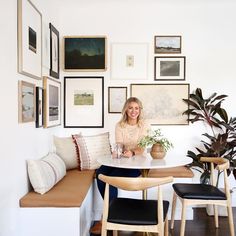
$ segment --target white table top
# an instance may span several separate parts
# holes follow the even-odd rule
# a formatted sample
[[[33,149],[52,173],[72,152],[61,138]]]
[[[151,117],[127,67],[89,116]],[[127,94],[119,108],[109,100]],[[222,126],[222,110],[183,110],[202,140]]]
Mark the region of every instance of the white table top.
[[[172,167],[183,166],[192,162],[192,159],[188,157],[184,157],[182,156],[180,157],[171,155],[171,153],[167,153],[167,155],[163,158],[165,159],[154,159],[150,156],[149,152],[148,154],[133,156],[135,157],[127,158],[123,157],[119,159],[112,158],[111,156],[106,156],[102,157],[97,160],[100,164],[107,166],[123,168],[138,169],[147,169],[164,168],[168,168]]]

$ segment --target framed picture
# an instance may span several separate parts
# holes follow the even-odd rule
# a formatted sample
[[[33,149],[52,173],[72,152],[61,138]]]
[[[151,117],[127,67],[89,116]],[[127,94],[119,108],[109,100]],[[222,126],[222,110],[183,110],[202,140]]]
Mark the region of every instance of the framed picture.
[[[36,123],[36,128],[42,127],[43,125],[43,102],[44,104],[43,88],[39,87],[36,87],[36,121],[35,119]]]
[[[167,80],[185,80],[185,57],[183,56],[181,57],[155,57],[154,60],[154,80],[164,81]]]
[[[69,36],[64,38],[64,71],[106,71],[106,36]]]
[[[32,3],[30,0],[18,0],[18,59],[18,72],[33,78],[37,79],[41,79],[42,73],[42,15]]]
[[[34,84],[23,81],[19,81],[18,86],[18,96],[19,94],[18,103],[18,114],[19,122],[22,123],[35,121],[35,86]]]
[[[154,39],[154,51],[155,53],[164,54],[168,53],[169,54],[181,53],[181,36],[155,36]]]
[[[50,76],[54,77],[59,79],[59,33],[55,27],[50,23],[49,25],[50,31]]]
[[[148,50],[148,44],[146,43],[114,43],[112,44],[111,53],[111,79],[134,80],[146,80],[147,78],[147,72]]]
[[[121,113],[124,104],[127,99],[127,87],[108,87],[108,113]]]
[[[77,128],[79,127],[84,128],[100,128],[104,127],[104,77],[64,77],[64,128]]]
[[[182,99],[189,99],[189,84],[131,84],[131,96],[137,97],[142,101],[144,109],[144,117],[153,125],[188,125],[188,116],[183,114],[184,111],[188,109],[188,105]]]
[[[44,117],[43,127],[45,128],[57,126],[61,124],[61,83],[52,79],[48,77],[43,77],[44,101],[43,107],[44,109],[43,117]]]
[[[50,69],[50,34],[49,27],[48,23],[43,21],[42,24],[42,66],[48,70]]]

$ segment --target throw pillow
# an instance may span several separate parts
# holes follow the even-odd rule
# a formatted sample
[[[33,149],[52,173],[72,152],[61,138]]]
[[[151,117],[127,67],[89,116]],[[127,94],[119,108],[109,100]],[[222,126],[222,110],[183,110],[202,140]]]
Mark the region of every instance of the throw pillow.
[[[55,184],[65,176],[66,172],[66,167],[64,162],[63,161],[57,154],[53,153],[49,153],[48,155],[39,160],[27,160],[28,173],[30,181],[35,192],[37,192],[41,194],[43,194],[50,190]]]
[[[78,166],[77,154],[74,142],[72,138],[70,137],[60,137],[54,136],[53,139],[54,139],[54,143],[56,150],[57,156],[58,154],[65,163],[66,167],[67,170],[77,168]]]
[[[103,156],[110,155],[111,155],[111,150],[109,138],[109,134],[108,132],[100,134],[88,136],[80,135],[79,134],[76,138],[75,136],[75,142],[79,151],[80,166],[80,170],[95,169],[97,169],[100,165],[97,161],[98,158]]]

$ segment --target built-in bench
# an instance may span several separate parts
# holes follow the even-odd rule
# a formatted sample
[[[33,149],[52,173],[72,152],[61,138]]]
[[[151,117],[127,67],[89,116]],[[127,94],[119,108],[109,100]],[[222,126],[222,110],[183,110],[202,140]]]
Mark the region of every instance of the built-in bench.
[[[69,170],[64,178],[60,181],[48,192],[42,195],[31,191],[20,199],[20,220],[21,229],[20,231],[22,236],[49,236],[53,235],[62,236],[68,235],[73,236],[89,236],[89,230],[93,220],[92,211],[93,213],[93,194],[94,170],[85,171]]]

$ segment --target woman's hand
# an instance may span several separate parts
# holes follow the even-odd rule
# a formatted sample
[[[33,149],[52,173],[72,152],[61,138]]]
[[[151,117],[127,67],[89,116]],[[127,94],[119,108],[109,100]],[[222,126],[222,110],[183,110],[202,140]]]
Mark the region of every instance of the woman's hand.
[[[133,152],[129,150],[125,150],[122,155],[124,157],[125,157],[129,158],[133,156]]]

